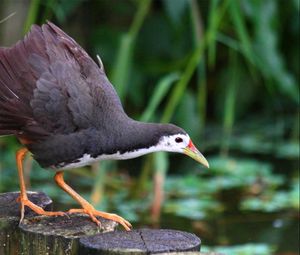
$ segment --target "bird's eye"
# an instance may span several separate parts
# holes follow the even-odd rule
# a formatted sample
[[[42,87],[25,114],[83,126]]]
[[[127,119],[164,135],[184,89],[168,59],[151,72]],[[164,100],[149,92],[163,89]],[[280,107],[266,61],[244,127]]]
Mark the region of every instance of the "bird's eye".
[[[184,141],[183,140],[181,137],[176,137],[175,140],[176,143],[180,143]]]

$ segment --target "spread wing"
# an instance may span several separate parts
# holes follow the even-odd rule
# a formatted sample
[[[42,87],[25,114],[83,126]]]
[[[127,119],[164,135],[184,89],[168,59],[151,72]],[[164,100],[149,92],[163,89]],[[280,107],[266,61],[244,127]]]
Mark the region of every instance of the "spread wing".
[[[106,111],[103,106],[114,105],[114,111],[123,112],[123,108],[115,91],[104,73],[88,55],[74,40],[53,24],[49,22],[41,27],[33,25],[29,34],[21,41],[11,48],[0,48],[0,135],[7,134],[12,134],[32,140],[40,140],[52,134],[66,134],[90,127],[102,125],[101,123]]]

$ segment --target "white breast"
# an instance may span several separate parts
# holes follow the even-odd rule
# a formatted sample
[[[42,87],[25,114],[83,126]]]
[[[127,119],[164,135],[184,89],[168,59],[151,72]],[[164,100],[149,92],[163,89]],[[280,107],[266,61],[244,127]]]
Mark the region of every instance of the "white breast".
[[[152,152],[158,151],[162,150],[156,146],[153,146],[145,149],[139,149],[134,151],[123,153],[118,152],[114,154],[104,154],[99,156],[95,158],[93,156],[92,158],[90,154],[84,154],[81,158],[77,160],[77,162],[64,165],[64,163],[60,164],[62,167],[56,166],[57,170],[65,170],[82,167],[87,165],[91,165],[91,164],[101,160],[124,160],[138,157]]]

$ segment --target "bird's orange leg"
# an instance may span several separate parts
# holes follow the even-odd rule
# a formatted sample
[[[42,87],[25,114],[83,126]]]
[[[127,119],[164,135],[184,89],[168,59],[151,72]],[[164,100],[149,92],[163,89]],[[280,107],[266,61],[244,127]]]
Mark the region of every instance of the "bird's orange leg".
[[[28,198],[26,192],[26,188],[24,178],[23,169],[23,165],[22,163],[24,158],[28,151],[26,148],[22,148],[17,151],[16,156],[17,165],[19,177],[20,187],[20,195],[17,201],[21,203],[21,217],[20,222],[22,222],[24,215],[25,206],[29,207],[30,208],[35,212],[38,214],[50,216],[62,216],[66,214],[62,212],[52,212],[46,211],[42,208],[31,202]]]
[[[82,206],[82,209],[71,209],[67,212],[70,213],[81,213],[88,214],[93,221],[98,225],[100,225],[100,221],[95,217],[98,216],[103,217],[103,218],[115,221],[122,225],[127,231],[131,229],[131,224],[127,221],[121,217],[115,214],[105,213],[107,212],[98,211],[87,201],[83,198],[75,191],[68,185],[64,182],[63,176],[63,172],[62,171],[58,171],[55,175],[54,179],[59,187],[61,188],[66,192]]]

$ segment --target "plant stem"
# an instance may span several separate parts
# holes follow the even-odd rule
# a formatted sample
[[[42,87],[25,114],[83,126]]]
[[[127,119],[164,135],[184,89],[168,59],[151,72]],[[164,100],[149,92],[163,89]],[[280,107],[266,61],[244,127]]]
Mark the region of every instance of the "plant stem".
[[[40,1],[41,0],[31,0],[29,9],[26,21],[24,27],[24,34],[26,34],[30,28],[30,26],[36,22],[37,17],[39,9]]]
[[[136,38],[139,31],[144,21],[149,9],[151,1],[149,0],[140,0],[138,9],[136,13],[130,28],[128,32],[121,37],[121,41],[117,56],[116,62],[111,78],[112,83],[114,84],[120,98],[122,102],[125,100],[128,81],[131,67],[132,63],[132,56]]]

